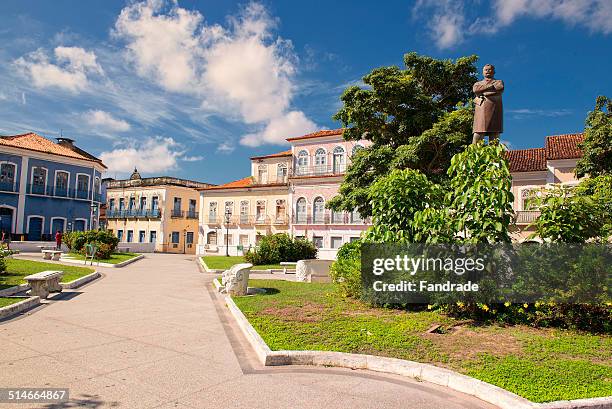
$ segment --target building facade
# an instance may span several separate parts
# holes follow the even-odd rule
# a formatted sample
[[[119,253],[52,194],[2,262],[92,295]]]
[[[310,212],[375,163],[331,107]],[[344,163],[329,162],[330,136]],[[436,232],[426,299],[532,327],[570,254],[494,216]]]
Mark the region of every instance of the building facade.
[[[130,251],[149,251],[195,254],[198,236],[199,196],[197,189],[210,186],[210,184],[169,177],[158,177],[142,178],[136,169],[128,180],[111,180],[106,183],[106,199],[105,220],[106,228],[114,233],[119,238],[120,246],[130,248]]]
[[[101,201],[101,175],[106,168],[99,159],[77,147],[70,138],[57,138],[57,144],[35,133],[0,137],[0,230],[12,234],[13,240],[52,240],[57,231],[65,231],[94,229],[99,226],[99,209]]]

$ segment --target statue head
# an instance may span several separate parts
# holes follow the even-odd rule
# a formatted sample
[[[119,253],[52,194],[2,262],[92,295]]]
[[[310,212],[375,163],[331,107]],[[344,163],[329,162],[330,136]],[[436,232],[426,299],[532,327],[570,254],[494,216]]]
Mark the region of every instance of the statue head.
[[[495,73],[495,69],[494,65],[490,64],[486,64],[483,68],[483,76],[488,79],[493,78]]]

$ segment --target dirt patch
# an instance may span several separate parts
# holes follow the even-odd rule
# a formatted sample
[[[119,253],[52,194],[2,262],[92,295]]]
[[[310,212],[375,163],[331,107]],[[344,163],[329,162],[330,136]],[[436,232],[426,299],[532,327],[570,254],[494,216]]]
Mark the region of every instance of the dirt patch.
[[[259,312],[265,315],[274,316],[285,321],[304,322],[306,323],[311,322],[318,322],[324,320],[324,313],[323,315],[324,307],[320,304],[307,302],[299,306],[282,306],[272,305]]]

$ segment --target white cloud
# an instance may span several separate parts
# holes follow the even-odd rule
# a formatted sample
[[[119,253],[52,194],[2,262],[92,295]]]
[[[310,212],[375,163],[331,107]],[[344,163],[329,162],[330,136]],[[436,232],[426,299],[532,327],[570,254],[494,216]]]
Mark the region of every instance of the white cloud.
[[[564,116],[571,115],[573,111],[569,109],[542,109],[522,108],[517,109],[509,109],[506,111],[514,117],[512,118],[518,119],[538,117],[560,117]]]
[[[592,32],[607,34],[612,33],[612,1],[608,0],[493,0],[490,14],[478,16],[470,15],[470,10],[477,10],[481,3],[479,0],[418,0],[413,9],[413,17],[428,22],[430,36],[441,49],[452,47],[460,43],[468,36],[483,33],[495,33],[523,17],[554,20],[559,20],[571,26],[582,26],[587,28]]]
[[[203,160],[205,158],[202,156],[185,156],[181,158],[182,161],[189,162],[195,162]]]
[[[87,51],[79,47],[55,47],[54,52],[56,63],[52,63],[44,50],[40,49],[17,59],[15,63],[26,75],[30,77],[34,85],[39,88],[56,87],[70,91],[75,93],[83,90],[88,87],[88,74],[103,74],[102,70],[96,61],[96,56],[94,52]]]
[[[203,15],[196,11],[189,11],[162,0],[150,0],[132,4],[123,9],[115,25],[114,36],[126,41],[127,54],[140,76],[151,79],[165,89],[201,96],[203,110],[241,121],[264,131],[251,133],[243,137],[242,143],[251,146],[256,146],[266,143],[283,143],[286,136],[311,131],[313,124],[303,113],[291,110],[291,100],[295,91],[296,57],[290,42],[273,34],[276,22],[261,4],[249,3],[236,17],[230,18],[227,27],[205,24]],[[285,135],[272,138],[267,129]],[[288,126],[282,129],[282,123]]]
[[[124,120],[115,118],[109,113],[105,111],[99,110],[91,110],[84,113],[83,117],[86,123],[96,128],[111,131],[124,132],[130,130],[131,128],[130,124]]]
[[[109,151],[102,152],[99,157],[108,168],[108,173],[112,175],[116,174],[123,175],[131,173],[135,167],[142,173],[154,174],[175,169],[177,166],[177,161],[185,154],[180,145],[171,138],[166,138],[157,137],[153,138],[147,138],[142,142]]]
[[[235,149],[235,145],[227,141],[225,141],[218,145],[216,150],[218,154],[219,153],[224,154],[228,154],[232,153]]]

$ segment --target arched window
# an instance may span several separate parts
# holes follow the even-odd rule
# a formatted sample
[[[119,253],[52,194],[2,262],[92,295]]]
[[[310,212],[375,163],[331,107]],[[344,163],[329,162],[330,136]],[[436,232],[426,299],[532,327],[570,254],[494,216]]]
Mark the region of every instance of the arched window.
[[[314,200],[313,205],[313,217],[314,223],[323,223],[324,221],[324,215],[325,209],[324,204],[324,200],[322,197],[318,197]]]
[[[0,166],[0,190],[9,191],[15,191],[16,182],[16,178],[15,176],[16,172],[16,168],[15,164],[9,163],[2,163]]]
[[[316,150],[315,155],[315,173],[319,174],[324,173],[325,173],[326,163],[326,151],[322,148],[320,148]]]
[[[307,168],[308,164],[308,152],[305,150],[303,150],[299,152],[297,160],[297,173],[298,175],[302,175],[306,173]]]
[[[299,198],[296,203],[296,222],[299,223],[306,223],[307,215],[307,206],[306,199],[304,198]]]
[[[266,184],[267,182],[267,165],[259,165],[258,168],[258,182],[261,184]]]
[[[47,177],[47,169],[42,167],[37,166],[32,168],[32,172],[31,193],[36,194],[45,194],[46,189]]]
[[[335,147],[337,148],[334,148],[333,155],[333,170],[334,174],[342,173],[346,170],[345,159],[345,151],[343,147],[339,146]]]
[[[352,149],[352,155],[355,155],[359,150],[364,149],[362,145],[356,144]]]
[[[249,219],[249,201],[244,200],[240,202],[240,221],[243,225],[244,224],[248,223]]]
[[[285,183],[287,179],[287,164],[283,163],[279,163],[277,166],[277,183]]]

